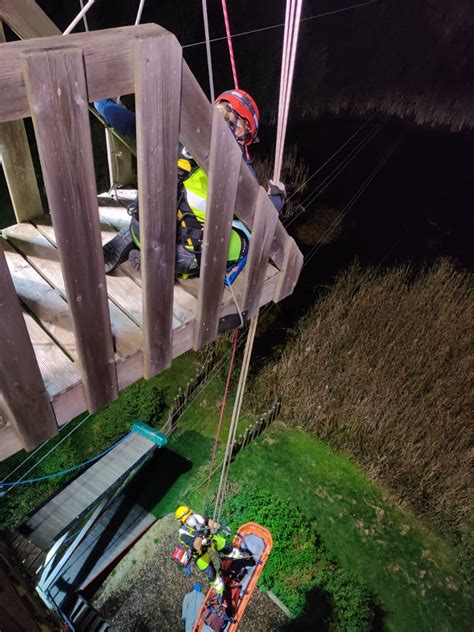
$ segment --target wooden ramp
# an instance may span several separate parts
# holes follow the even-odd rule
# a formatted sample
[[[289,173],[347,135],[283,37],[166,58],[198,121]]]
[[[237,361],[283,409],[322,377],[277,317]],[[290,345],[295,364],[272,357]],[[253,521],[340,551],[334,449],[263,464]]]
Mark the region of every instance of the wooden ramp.
[[[23,448],[30,450],[57,433],[60,426],[84,411],[96,412],[118,397],[119,390],[143,376],[148,379],[169,367],[173,358],[192,348],[199,349],[217,339],[221,318],[238,311],[224,285],[232,217],[240,218],[252,234],[246,267],[234,286],[240,310],[251,318],[264,303],[281,300],[293,292],[304,260],[292,238],[286,232],[270,200],[249,169],[240,148],[219,111],[210,104],[182,57],[182,49],[173,34],[154,24],[62,36],[51,36],[55,26],[35,18],[43,38],[0,44],[0,141],[0,150],[18,223],[4,230],[0,245],[0,460]],[[134,274],[125,264],[106,278],[101,246],[129,219],[124,209],[105,196],[97,198],[88,104],[94,100],[135,92],[137,125],[136,153],[140,202],[141,275]],[[175,273],[177,157],[180,141],[208,175],[209,184],[199,279],[176,283]],[[36,202],[27,209],[20,194],[27,183],[35,191],[34,172],[25,165],[31,159],[21,119],[32,116],[50,214],[44,214]],[[11,0],[1,0],[0,15],[24,38],[39,35],[20,18],[42,11],[30,0],[22,8]],[[121,162],[121,148],[113,154]]]
[[[25,521],[20,530],[34,545],[45,551],[50,550],[56,540],[82,518],[92,508],[125,481],[129,476],[157,446],[153,441],[135,432],[131,432],[119,444],[51,499]]]

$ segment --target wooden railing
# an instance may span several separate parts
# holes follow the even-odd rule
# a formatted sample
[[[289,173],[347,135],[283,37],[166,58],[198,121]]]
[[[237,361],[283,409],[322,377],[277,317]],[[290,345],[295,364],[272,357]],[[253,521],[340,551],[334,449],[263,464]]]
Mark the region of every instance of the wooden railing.
[[[102,253],[88,105],[92,100],[136,92],[138,185],[140,192],[140,232],[142,259],[144,376],[151,377],[171,365],[175,252],[176,172],[177,149],[180,139],[210,177],[193,348],[198,349],[216,339],[232,218],[235,212],[253,231],[247,266],[244,271],[244,288],[241,308],[251,316],[257,310],[269,258],[280,271],[274,301],[278,301],[292,292],[302,266],[302,255],[284,229],[266,193],[254,179],[231,132],[218,111],[212,107],[182,58],[182,50],[174,35],[154,24],[66,36],[55,36],[0,45],[0,124],[6,124],[32,115],[51,217],[57,242],[87,404],[90,411],[98,410],[117,397],[118,389]],[[29,449],[58,431],[3,253],[0,247],[0,384],[8,412],[25,447]],[[2,9],[10,2],[0,0],[0,16],[6,17]],[[35,4],[28,0],[20,0],[25,6]]]

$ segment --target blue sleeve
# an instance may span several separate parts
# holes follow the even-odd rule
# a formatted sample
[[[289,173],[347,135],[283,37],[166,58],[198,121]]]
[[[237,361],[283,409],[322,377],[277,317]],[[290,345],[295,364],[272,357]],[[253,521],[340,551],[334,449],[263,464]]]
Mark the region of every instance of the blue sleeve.
[[[98,101],[94,101],[94,107],[110,126],[114,128],[119,133],[134,139],[136,138],[136,118],[135,113],[121,105],[118,104],[110,98]]]

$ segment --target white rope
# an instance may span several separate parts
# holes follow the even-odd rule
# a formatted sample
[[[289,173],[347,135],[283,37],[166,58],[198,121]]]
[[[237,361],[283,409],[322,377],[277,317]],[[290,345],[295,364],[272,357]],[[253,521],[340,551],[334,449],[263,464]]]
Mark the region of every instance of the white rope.
[[[89,32],[87,17],[85,13],[83,15],[83,19],[84,27],[86,32]],[[84,9],[84,0],[80,0],[81,11],[82,10]]]
[[[63,35],[67,35],[74,29],[77,24],[86,14],[91,7],[95,2],[95,0],[88,0],[87,4],[85,5],[74,19],[66,29],[63,33]]]
[[[334,10],[325,12],[311,16],[306,17],[301,19],[301,22],[309,21],[344,12],[369,5],[376,4],[380,0],[368,0],[368,1],[360,3]],[[232,39],[260,32],[262,32],[284,27],[286,23],[281,23],[272,25],[234,34],[231,35]],[[187,48],[206,44],[205,40],[187,44],[182,46],[182,48]],[[211,43],[227,40],[227,36],[221,36],[210,40]]]
[[[280,181],[284,147],[286,134],[294,71],[302,6],[302,0],[287,0],[284,38],[280,87],[280,91],[277,132],[274,173],[273,176],[273,181],[277,183]]]
[[[229,468],[232,456],[232,447],[235,440],[240,414],[245,388],[255,336],[258,320],[259,312],[251,320],[240,374],[227,441],[223,465],[221,472],[215,504],[213,519],[219,521],[225,495]]]
[[[5,495],[11,491],[32,471],[54,451],[60,445],[69,437],[87,420],[93,415],[89,413],[85,418],[78,423],[71,431],[56,444],[40,459],[31,466],[15,483],[15,484],[8,488],[2,495]],[[28,460],[28,458],[24,461]]]
[[[205,33],[205,37],[207,60],[209,79],[209,85],[211,102],[214,103],[215,99],[215,94],[213,74],[212,60],[210,42],[210,38],[207,3],[207,0],[202,0],[202,7],[204,26]]]
[[[143,10],[145,2],[145,0],[140,0],[139,6],[135,22],[135,25],[139,25],[141,20]]]

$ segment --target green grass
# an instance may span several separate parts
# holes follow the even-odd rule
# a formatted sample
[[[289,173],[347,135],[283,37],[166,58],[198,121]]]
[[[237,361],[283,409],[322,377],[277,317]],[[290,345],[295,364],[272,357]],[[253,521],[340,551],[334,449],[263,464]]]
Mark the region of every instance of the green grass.
[[[264,490],[292,501],[303,509],[305,516],[314,521],[330,556],[343,568],[349,571],[366,584],[381,606],[385,629],[399,632],[416,630],[459,631],[468,629],[470,601],[463,591],[463,580],[457,568],[454,552],[448,543],[424,528],[417,521],[394,506],[383,496],[382,492],[365,477],[361,470],[318,440],[300,431],[291,430],[280,426],[271,430],[238,455],[231,469],[230,481],[239,484],[257,484]]]
[[[363,471],[316,438],[278,423],[238,455],[230,470],[229,482],[234,491],[247,485],[254,485],[302,508],[305,516],[314,522],[330,557],[368,587],[378,604],[377,620],[381,629],[397,632],[427,631],[454,632],[466,630],[472,604],[463,583],[463,577],[456,564],[455,552],[449,543],[425,528],[417,520],[394,505],[366,476]],[[177,505],[185,502],[202,511],[204,505],[204,495],[210,462],[210,457],[223,389],[222,379],[215,379],[181,420],[180,429],[172,439],[169,449],[184,459],[190,468],[171,486],[153,506],[153,513],[159,517],[173,511]],[[230,398],[222,434],[225,439],[233,402]],[[253,420],[246,416],[240,430]],[[210,489],[215,489],[218,480],[215,475]],[[222,456],[223,444],[218,455]]]

